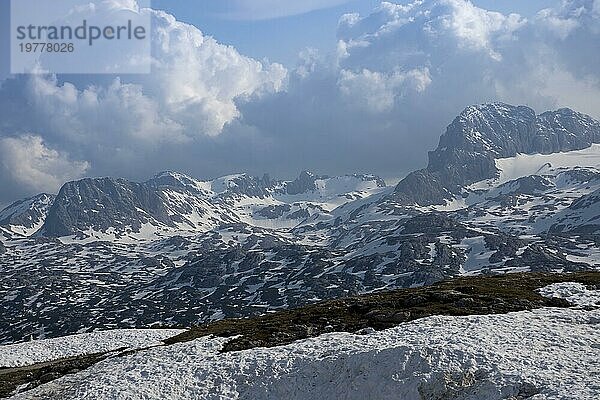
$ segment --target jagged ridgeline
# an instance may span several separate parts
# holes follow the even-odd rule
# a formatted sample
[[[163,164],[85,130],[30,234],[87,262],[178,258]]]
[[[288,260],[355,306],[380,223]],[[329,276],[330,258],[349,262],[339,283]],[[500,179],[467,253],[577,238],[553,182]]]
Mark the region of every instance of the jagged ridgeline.
[[[7,322],[0,327],[0,342],[25,340],[31,336],[58,336],[87,329],[187,325],[233,317],[242,317],[370,291],[424,285],[454,276],[529,271],[573,271],[596,267],[600,261],[599,241],[600,219],[600,122],[567,108],[538,115],[529,108],[496,103],[469,107],[448,126],[437,149],[429,154],[428,168],[409,174],[394,188],[375,175],[319,176],[306,171],[290,182],[241,174],[203,181],[175,172],[164,172],[143,183],[113,178],[95,178],[66,183],[56,195],[44,194],[18,202],[0,212],[0,320]]]
[[[399,183],[395,191],[396,198],[408,204],[418,203],[422,205],[443,204],[457,194],[461,193],[464,187],[473,183],[497,177],[500,173],[495,161],[496,159],[514,157],[519,154],[552,154],[585,149],[596,143],[600,143],[600,123],[588,116],[569,109],[562,109],[537,115],[534,110],[524,106],[517,107],[504,104],[488,104],[469,107],[454,120],[440,140],[438,148],[429,154],[429,162],[427,168],[412,173]]]

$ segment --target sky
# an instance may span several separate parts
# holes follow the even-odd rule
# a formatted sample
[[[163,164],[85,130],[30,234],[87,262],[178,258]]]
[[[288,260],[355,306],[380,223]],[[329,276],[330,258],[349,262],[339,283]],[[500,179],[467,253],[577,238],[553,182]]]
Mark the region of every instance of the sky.
[[[375,173],[387,179],[399,178],[427,163],[427,151],[434,149],[446,126],[468,105],[496,101],[532,106],[538,112],[567,106],[600,119],[600,0],[419,0],[384,2],[369,0],[152,0],[152,8],[138,11],[152,19],[152,73],[137,75],[50,74],[10,75],[8,57],[0,57],[0,205],[41,192],[56,193],[64,182],[90,176],[113,176],[142,181],[163,170],[176,170],[203,179],[241,172],[290,179],[306,168],[320,174]],[[109,21],[120,8],[131,7],[135,0],[94,0],[93,18]],[[9,39],[8,0],[0,0],[0,52],[7,55]]]
[[[298,62],[298,54],[307,47],[326,51],[331,50],[336,40],[337,23],[343,14],[352,13],[368,14],[380,4],[381,0],[314,0],[310,1],[252,0],[205,0],[201,1],[187,0],[180,1],[168,0],[152,0],[152,7],[170,12],[180,20],[197,26],[206,34],[218,38],[220,42],[234,46],[244,54],[259,59],[266,58],[292,67]],[[472,3],[484,8],[507,13],[516,12],[526,16],[532,16],[540,10],[558,4],[558,0],[477,0]],[[397,3],[409,3],[405,1]]]
[[[354,12],[366,15],[380,4],[381,0],[306,0],[301,2],[289,0],[151,0],[151,7],[169,12],[179,20],[196,26],[206,34],[215,37],[222,43],[234,46],[243,54],[259,59],[267,58],[288,66],[294,66],[298,59],[298,54],[307,47],[319,49],[325,51],[330,50],[336,38],[337,23],[341,15]],[[529,17],[535,15],[539,10],[556,5],[560,0],[475,0],[473,4],[487,9],[507,13],[516,12]],[[8,10],[9,0],[0,0],[0,29],[4,30],[0,44],[0,50],[4,51],[9,42],[7,33],[10,19]],[[5,76],[9,71],[8,59],[3,57],[0,77]]]

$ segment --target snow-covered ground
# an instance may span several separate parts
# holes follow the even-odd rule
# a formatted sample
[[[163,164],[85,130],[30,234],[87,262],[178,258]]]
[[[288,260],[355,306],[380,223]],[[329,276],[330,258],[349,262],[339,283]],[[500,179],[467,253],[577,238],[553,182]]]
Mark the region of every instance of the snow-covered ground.
[[[17,396],[14,399],[252,399],[464,399],[600,399],[600,334],[600,310],[548,308],[511,314],[459,317],[430,317],[383,331],[364,335],[334,333],[271,349],[259,348],[245,351],[222,354],[218,351],[227,338],[203,338],[191,342],[141,351],[130,356],[106,360],[85,371],[59,379]],[[543,293],[589,303],[592,297],[599,302],[600,294],[571,284],[560,284],[542,289]]]
[[[22,343],[0,346],[0,368],[7,367],[19,367],[69,357],[114,351],[120,349],[140,349],[160,344],[165,339],[178,335],[183,330],[170,329],[156,330],[129,329],[125,330],[102,331],[75,335],[52,339],[38,340]]]
[[[590,290],[583,284],[572,282],[567,282],[563,283],[559,283],[547,286],[538,290],[542,296],[553,298],[552,297],[564,299],[575,305],[582,306],[596,306],[600,307],[600,296],[597,290]]]
[[[522,177],[533,175],[553,175],[561,170],[585,167],[591,167],[596,169],[600,169],[600,144],[593,144],[588,148],[581,150],[543,155],[544,154],[520,154],[514,157],[495,160],[496,166],[500,171],[500,176],[494,179],[478,182],[470,186],[470,189],[487,189],[516,179]]]

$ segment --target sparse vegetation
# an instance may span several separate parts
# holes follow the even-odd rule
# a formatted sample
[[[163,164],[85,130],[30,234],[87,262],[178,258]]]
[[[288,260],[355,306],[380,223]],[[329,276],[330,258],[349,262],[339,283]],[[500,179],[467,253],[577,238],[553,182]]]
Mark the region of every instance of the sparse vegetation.
[[[441,282],[427,287],[396,290],[322,302],[292,310],[283,311],[254,318],[240,319],[227,319],[196,327],[166,341],[168,345],[210,335],[225,337],[237,337],[226,344],[222,351],[235,351],[259,347],[273,347],[329,332],[356,332],[366,328],[381,330],[421,318],[436,315],[450,315],[454,316],[505,313],[547,307],[568,307],[569,303],[561,299],[550,299],[542,296],[535,290],[550,284],[568,281],[578,282],[590,286],[600,286],[600,272],[579,272],[566,274],[540,273],[525,273],[480,277],[464,277]]]
[[[274,347],[329,332],[359,332],[366,328],[380,330],[397,326],[403,323],[430,316],[439,315],[461,316],[483,314],[498,314],[547,307],[569,307],[569,303],[562,299],[552,299],[541,296],[536,290],[547,285],[562,282],[577,282],[593,288],[600,288],[600,271],[588,271],[564,274],[542,273],[525,273],[478,277],[464,277],[441,282],[431,286],[382,292],[317,303],[312,305],[253,318],[241,319],[227,319],[196,327],[165,341],[166,346],[188,341],[210,335],[234,338],[223,347],[222,352],[236,351],[259,347]],[[135,351],[125,351],[117,354],[103,353],[53,361],[26,367],[0,369],[0,397],[7,397],[19,387],[26,385],[31,388],[69,374],[77,372],[111,356],[124,356]]]
[[[12,394],[19,388],[26,390],[51,381],[65,375],[76,373],[89,367],[106,358],[107,354],[103,353],[75,357],[38,364],[30,366],[15,368],[0,368],[0,398],[8,397]]]

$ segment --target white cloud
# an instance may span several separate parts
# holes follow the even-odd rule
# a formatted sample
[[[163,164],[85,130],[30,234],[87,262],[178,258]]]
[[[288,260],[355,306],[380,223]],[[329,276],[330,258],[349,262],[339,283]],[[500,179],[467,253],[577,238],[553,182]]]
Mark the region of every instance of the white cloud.
[[[559,7],[541,11],[532,21],[515,14],[506,15],[481,9],[466,0],[420,0],[401,5],[385,2],[369,16],[361,17],[353,13],[340,19],[338,52],[341,74],[347,74],[347,69],[357,73],[365,69],[387,75],[397,70],[428,70],[431,81],[421,98],[431,102],[431,108],[436,109],[435,99],[428,97],[433,92],[450,102],[470,102],[498,100],[529,104],[539,108],[558,106],[570,106],[598,117],[600,106],[600,71],[597,67],[600,50],[600,15],[597,10],[600,0],[565,0]],[[586,96],[577,97],[584,86]],[[403,88],[397,87],[393,92],[401,92]],[[570,85],[564,84],[569,79],[573,80]]]
[[[406,72],[397,70],[387,74],[372,71],[365,69],[357,73],[347,70],[341,70],[338,82],[341,92],[347,101],[361,109],[377,113],[385,112],[392,110],[396,99],[404,95],[406,91],[411,90],[417,92],[423,92],[431,82],[428,69],[425,68],[420,70],[416,69]]]
[[[158,102],[144,94],[141,85],[122,83],[118,77],[109,85],[105,87],[92,86],[80,91],[71,83],[59,84],[56,78],[52,76],[34,75],[27,81],[25,95],[28,103],[32,106],[30,110],[33,125],[32,129],[45,132],[60,141],[74,144],[79,143],[108,145],[133,140],[137,141],[137,146],[149,143],[159,144],[166,141],[185,141],[183,126],[172,119],[161,110]]]
[[[108,9],[113,10],[130,10],[135,12],[139,12],[140,6],[136,0],[102,0],[103,5],[107,7]],[[147,0],[143,1],[148,2]]]
[[[282,90],[288,73],[281,65],[264,63],[241,55],[232,47],[220,44],[212,38],[204,36],[197,28],[177,21],[171,16],[162,12],[143,10],[152,14],[154,24],[153,33],[153,74],[116,78],[108,85],[92,85],[86,88],[79,88],[68,82],[62,83],[54,76],[35,75],[20,80],[25,86],[22,95],[23,106],[28,108],[29,119],[20,123],[35,124],[30,128],[37,131],[42,129],[47,133],[68,142],[104,144],[132,144],[131,140],[136,140],[135,146],[154,146],[166,142],[184,142],[203,135],[214,136],[220,133],[225,125],[240,116],[235,102]],[[22,130],[18,123],[14,127]]]
[[[80,161],[71,161],[67,154],[47,147],[43,140],[40,136],[28,134],[17,138],[0,138],[0,163],[5,175],[11,176],[15,182],[35,192],[44,192],[55,193],[65,181],[81,177],[89,169],[89,163]]]
[[[154,62],[152,75],[143,82],[144,88],[152,93],[159,101],[167,113],[187,125],[194,127],[193,135],[200,134],[216,135],[220,133],[224,125],[239,116],[235,100],[280,91],[283,87],[287,74],[286,69],[279,64],[266,64],[241,55],[233,47],[220,44],[213,38],[205,36],[196,27],[176,21],[174,17],[163,12],[154,12],[153,19],[154,26],[153,53]]]
[[[496,12],[492,12],[476,7],[471,3],[460,0],[448,0],[445,5],[441,7],[440,25],[436,33],[446,34],[447,30],[452,30],[459,41],[459,45],[475,49],[482,49],[488,52],[493,59],[500,60],[502,55],[494,49],[495,42],[511,39],[516,31],[523,27],[527,21],[517,14],[512,14],[508,16]],[[433,23],[428,27],[433,27]]]
[[[526,25],[527,20],[516,14],[506,15],[481,9],[464,0],[421,0],[405,5],[401,5],[385,2],[371,15],[361,18],[353,14],[341,18],[339,29],[339,37],[343,41],[350,56],[354,54],[358,64],[360,58],[374,52],[380,67],[385,58],[396,57],[385,64],[389,68],[395,62],[401,65],[408,63],[422,63],[434,57],[468,56],[470,54],[483,54],[496,61],[501,61],[502,47],[514,40],[519,31]]]
[[[0,92],[0,134],[16,140],[25,132],[38,132],[62,160],[87,160],[92,175],[114,175],[142,179],[161,169],[178,169],[203,177],[242,171],[290,176],[307,167],[323,173],[373,172],[396,177],[424,165],[427,151],[436,145],[440,134],[453,117],[470,104],[492,101],[531,105],[539,111],[565,106],[600,117],[600,71],[597,67],[600,44],[599,0],[572,0],[555,9],[543,11],[531,19],[485,11],[464,0],[421,0],[401,5],[385,2],[369,15],[350,14],[339,19],[338,42],[327,55],[309,49],[301,55],[298,68],[288,73],[281,65],[254,60],[162,12],[148,10],[154,21],[153,74],[145,76],[128,76],[87,85],[66,83],[54,77],[40,76],[8,80]],[[11,182],[22,182],[11,175]]]
[[[556,35],[559,39],[563,40],[567,38],[572,32],[580,26],[580,22],[576,19],[570,18],[561,18],[557,16],[555,10],[550,9],[546,9],[539,12],[537,16],[537,19],[540,24]]]
[[[68,82],[60,87],[54,77],[33,77],[29,85],[32,102],[39,106],[38,111],[52,117],[54,125],[62,121],[66,130],[75,126],[94,135],[96,130],[106,131],[109,120],[96,119],[93,109],[98,109],[100,114],[114,113],[114,118],[122,124],[110,128],[127,137],[134,137],[144,140],[179,141],[203,135],[215,136],[219,134],[225,125],[240,115],[234,102],[282,90],[287,76],[287,70],[281,65],[258,61],[240,54],[235,48],[221,44],[214,39],[205,35],[194,26],[177,21],[174,17],[166,13],[144,8],[139,12],[152,20],[152,73],[148,75],[134,75],[122,77],[103,87],[77,88]],[[96,20],[110,19],[114,14],[112,9],[137,8],[137,2],[130,0],[97,0],[92,10],[79,10],[77,18],[93,15]]]

